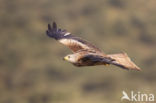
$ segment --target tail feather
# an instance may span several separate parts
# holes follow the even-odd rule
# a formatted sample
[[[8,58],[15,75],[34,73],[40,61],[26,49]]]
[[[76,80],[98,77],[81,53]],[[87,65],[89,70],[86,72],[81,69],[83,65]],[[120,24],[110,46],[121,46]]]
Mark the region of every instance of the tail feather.
[[[133,63],[126,53],[121,53],[117,54],[112,54],[106,55],[109,57],[115,60],[110,63],[111,64],[112,64],[120,67],[124,69],[132,70],[136,70],[140,71],[141,70],[138,66]]]

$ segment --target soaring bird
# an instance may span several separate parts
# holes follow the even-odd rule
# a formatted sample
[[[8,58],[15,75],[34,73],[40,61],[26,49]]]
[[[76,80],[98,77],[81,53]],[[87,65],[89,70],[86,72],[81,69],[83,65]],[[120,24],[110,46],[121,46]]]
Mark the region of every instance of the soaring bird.
[[[104,65],[108,65],[112,64],[120,67],[124,69],[131,70],[141,70],[140,68],[133,63],[126,53],[110,54],[108,54],[108,55],[104,53],[98,48],[92,44],[87,41],[80,38],[71,34],[72,33],[65,31],[67,30],[62,30],[59,28],[57,28],[57,25],[54,21],[52,27],[49,23],[48,26],[48,31],[47,29],[46,33],[49,37],[53,38],[71,49],[73,53],[74,54],[69,54],[63,58],[65,60],[69,62],[78,67],[87,66]]]

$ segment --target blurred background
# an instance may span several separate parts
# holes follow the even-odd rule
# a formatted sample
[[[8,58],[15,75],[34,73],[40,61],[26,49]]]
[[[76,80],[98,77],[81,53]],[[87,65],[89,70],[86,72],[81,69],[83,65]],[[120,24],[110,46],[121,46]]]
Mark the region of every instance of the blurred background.
[[[0,103],[117,103],[121,102],[122,92],[123,90],[129,93],[132,91],[144,93],[152,93],[156,94],[156,5],[156,0],[91,0],[36,0],[0,0]],[[77,68],[61,59],[72,51],[56,41],[46,36],[45,32],[47,29],[47,24],[56,21],[59,27],[66,29],[70,32],[91,42],[108,54],[114,53],[127,52],[132,59],[142,70],[141,72],[135,71],[126,71],[114,66],[98,66]]]

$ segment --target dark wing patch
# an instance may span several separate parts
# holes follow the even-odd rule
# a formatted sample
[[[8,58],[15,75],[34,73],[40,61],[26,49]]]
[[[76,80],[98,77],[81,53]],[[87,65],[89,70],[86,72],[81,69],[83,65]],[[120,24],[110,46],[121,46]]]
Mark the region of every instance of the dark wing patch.
[[[101,52],[100,49],[97,48],[93,45],[86,41],[81,39],[81,38],[74,36],[70,33],[65,30],[58,29],[56,24],[54,21],[53,26],[52,28],[50,24],[48,24],[48,30],[46,32],[48,36],[53,38],[57,40],[61,43],[67,46],[74,52],[76,52],[84,49],[90,51],[88,50],[92,51],[96,51]]]
[[[87,63],[87,65],[91,65],[104,64],[111,64],[109,63],[115,60],[109,57],[106,57],[98,55],[89,54],[83,57],[79,60],[81,63]]]

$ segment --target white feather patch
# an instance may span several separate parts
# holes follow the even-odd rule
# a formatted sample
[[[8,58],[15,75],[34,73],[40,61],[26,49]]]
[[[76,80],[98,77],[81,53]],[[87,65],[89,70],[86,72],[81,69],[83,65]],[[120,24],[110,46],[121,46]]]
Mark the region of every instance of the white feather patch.
[[[63,35],[66,36],[72,34],[68,32]]]

